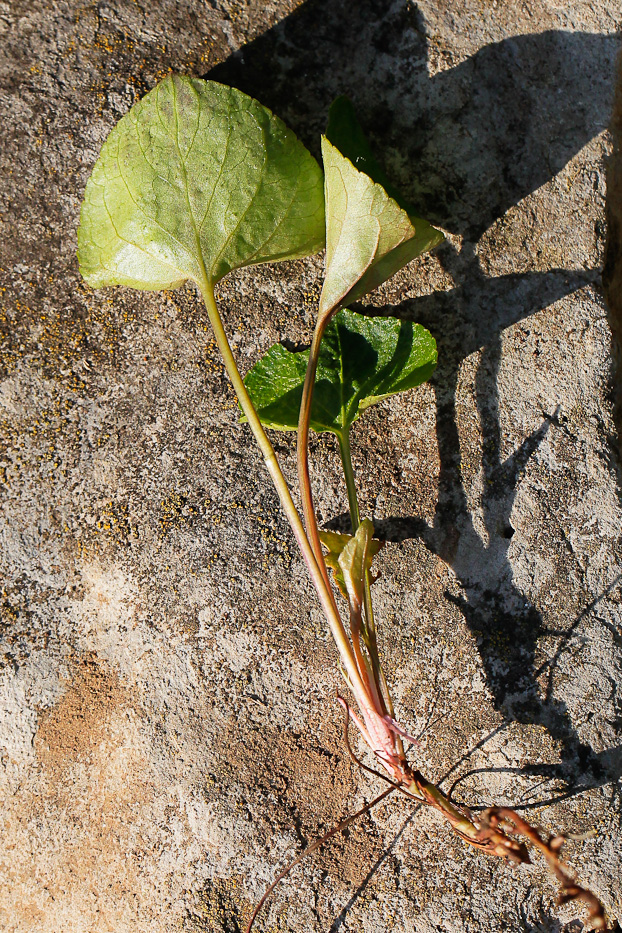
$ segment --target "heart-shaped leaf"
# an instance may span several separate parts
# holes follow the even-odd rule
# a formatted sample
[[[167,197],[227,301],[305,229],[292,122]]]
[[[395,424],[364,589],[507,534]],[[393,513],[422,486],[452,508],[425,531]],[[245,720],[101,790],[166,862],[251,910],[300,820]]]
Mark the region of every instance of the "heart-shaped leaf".
[[[360,556],[360,542],[363,541],[363,553],[359,563],[363,569],[363,573],[370,570],[373,559],[382,546],[382,542],[372,538],[373,532],[373,526],[369,520],[364,519],[359,525],[355,536],[328,531],[320,531],[319,536],[322,543],[327,549],[325,556],[325,563],[332,569],[335,581],[343,596],[348,599],[348,589],[342,565],[342,556],[349,545],[352,551],[351,542],[357,539],[359,550],[357,560]],[[347,555],[344,559],[351,575],[351,559]]]
[[[174,288],[189,278],[209,287],[233,269],[252,264],[299,257],[319,251],[324,246],[324,212],[321,170],[314,159],[286,126],[266,108],[240,91],[213,82],[171,75],[130,109],[108,136],[86,188],[78,236],[78,254],[82,276],[94,287],[119,284],[145,289]]]
[[[328,314],[332,309],[358,300],[385,281],[412,259],[441,242],[443,234],[424,220],[414,215],[406,203],[386,181],[384,174],[369,149],[348,98],[338,98],[331,108],[327,136],[321,140],[325,174],[326,220],[326,275],[320,299],[320,314]]]
[[[311,415],[311,427],[318,432],[329,431],[338,435],[346,431],[365,409],[383,399],[421,384],[430,377],[436,365],[437,353],[435,340],[423,326],[393,318],[369,317],[345,310],[338,313],[327,326],[321,345]],[[266,426],[280,430],[296,430],[309,351],[291,352],[281,345],[274,345],[247,374],[245,383],[261,420]]]

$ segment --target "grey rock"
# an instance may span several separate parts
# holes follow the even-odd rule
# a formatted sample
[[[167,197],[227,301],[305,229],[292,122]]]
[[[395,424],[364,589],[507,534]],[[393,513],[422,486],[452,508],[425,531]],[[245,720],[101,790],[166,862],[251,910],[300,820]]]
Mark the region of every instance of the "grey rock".
[[[611,333],[599,282],[605,239],[605,173],[619,36],[618,3],[492,2],[278,2],[32,3],[0,3],[2,142],[0,185],[2,332],[0,406],[2,628],[0,680],[0,788],[3,795],[0,918],[3,930],[32,933],[236,931],[278,868],[310,841],[378,791],[346,756],[334,694],[341,680],[314,593],[227,382],[197,296],[190,287],[165,295],[85,288],[75,261],[76,229],[83,187],[107,133],[132,103],[170,69],[235,83],[275,109],[317,154],[329,101],[348,92],[396,184],[449,234],[443,247],[409,266],[370,298],[368,305],[422,321],[438,339],[440,364],[431,384],[372,409],[356,427],[353,446],[363,507],[385,540],[376,592],[382,650],[401,721],[421,736],[420,767],[469,804],[500,802],[515,804],[546,829],[598,835],[566,844],[568,861],[604,901],[611,921],[622,921],[620,806],[622,763],[622,643],[619,445],[613,421]],[[585,916],[582,906],[555,907],[556,888],[542,865],[516,870],[465,848],[434,815],[392,798],[286,880],[269,904],[263,928],[302,931],[579,931]],[[308,341],[321,280],[322,258],[234,274],[219,287],[223,314],[243,371],[275,340]],[[326,526],[347,528],[346,501],[331,440],[321,436],[312,447],[318,511]],[[274,438],[288,478],[295,474],[292,438]],[[613,309],[620,262],[610,247],[607,283]],[[619,217],[614,167],[608,217]]]

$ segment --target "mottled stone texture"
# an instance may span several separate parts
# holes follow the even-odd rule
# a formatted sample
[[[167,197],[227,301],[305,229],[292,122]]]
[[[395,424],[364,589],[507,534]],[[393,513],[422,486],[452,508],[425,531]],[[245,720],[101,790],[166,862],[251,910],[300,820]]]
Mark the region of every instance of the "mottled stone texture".
[[[609,319],[612,331],[612,345],[615,364],[614,380],[615,398],[614,416],[619,437],[622,431],[622,395],[620,391],[622,380],[622,54],[618,61],[618,75],[613,112],[610,127],[612,139],[612,151],[609,161],[607,175],[607,202],[606,206],[607,236],[605,258],[603,273],[603,285],[609,312]]]
[[[366,0],[242,1],[13,0],[0,4],[2,127],[0,188],[2,579],[0,927],[22,933],[236,932],[274,871],[306,843],[379,790],[346,756],[334,694],[341,679],[316,600],[247,428],[238,425],[236,407],[196,294],[189,288],[162,295],[121,290],[92,292],[80,282],[75,257],[77,214],[86,179],[107,133],[134,100],[171,69],[234,83],[271,105],[317,153],[329,101],[348,92],[396,183],[449,235],[445,245],[413,264],[370,298],[370,305],[425,323],[439,340],[440,365],[431,384],[370,411],[353,432],[362,506],[386,541],[375,586],[382,648],[401,720],[422,737],[416,760],[469,803],[514,803],[542,826],[598,835],[567,844],[567,858],[602,898],[613,921],[621,918],[622,635],[619,447],[613,424],[610,332],[599,283],[605,240],[605,172],[618,45],[619,0]],[[555,908],[556,890],[540,863],[516,870],[469,850],[430,812],[390,799],[283,883],[264,918],[262,930],[457,933],[582,930],[582,907]],[[243,371],[275,340],[307,341],[321,281],[322,257],[234,274],[219,288],[223,312]],[[331,441],[312,443],[318,506],[324,524],[346,528],[346,499]],[[287,476],[295,472],[291,438],[275,437]]]

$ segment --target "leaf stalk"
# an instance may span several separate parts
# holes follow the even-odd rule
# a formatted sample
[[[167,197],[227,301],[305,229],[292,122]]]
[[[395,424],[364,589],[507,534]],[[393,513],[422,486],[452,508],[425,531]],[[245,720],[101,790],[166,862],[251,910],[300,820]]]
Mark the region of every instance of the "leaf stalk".
[[[308,569],[355,696],[364,707],[367,700],[367,692],[361,679],[355,657],[334,599],[320,547],[321,565],[317,560],[270,441],[254,407],[237,366],[216,304],[213,285],[206,279],[198,283],[221,356],[241,407],[263,456],[267,468],[279,497],[284,512],[296,539],[299,548]],[[323,564],[325,574],[320,570]]]
[[[394,718],[394,708],[384,673],[380,663],[377,645],[376,629],[371,592],[371,580],[369,570],[365,569],[363,587],[363,599],[366,625],[363,629],[363,636],[371,661],[373,674],[384,711]],[[353,533],[355,534],[360,523],[360,511],[351,454],[350,439],[350,427],[337,434],[341,461],[347,490],[350,515]],[[398,747],[403,753],[403,747],[398,737]]]
[[[330,590],[328,570],[324,559],[315,512],[310,477],[308,442],[310,426],[312,400],[321,343],[325,330],[331,318],[340,309],[336,307],[327,313],[319,315],[312,339],[302,395],[297,434],[297,462],[298,478],[305,526],[314,555],[321,569],[323,576]]]

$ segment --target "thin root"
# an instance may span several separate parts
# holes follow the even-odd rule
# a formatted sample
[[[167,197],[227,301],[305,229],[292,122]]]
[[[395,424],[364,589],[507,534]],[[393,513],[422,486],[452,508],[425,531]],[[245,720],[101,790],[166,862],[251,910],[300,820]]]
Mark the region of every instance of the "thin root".
[[[305,858],[338,833],[343,831],[357,819],[372,809],[396,789],[396,784],[385,790],[378,796],[355,812],[310,845],[292,861],[288,865],[276,878],[268,888],[256,906],[244,933],[251,933],[253,925],[260,911],[267,899],[278,884],[289,872]]]

